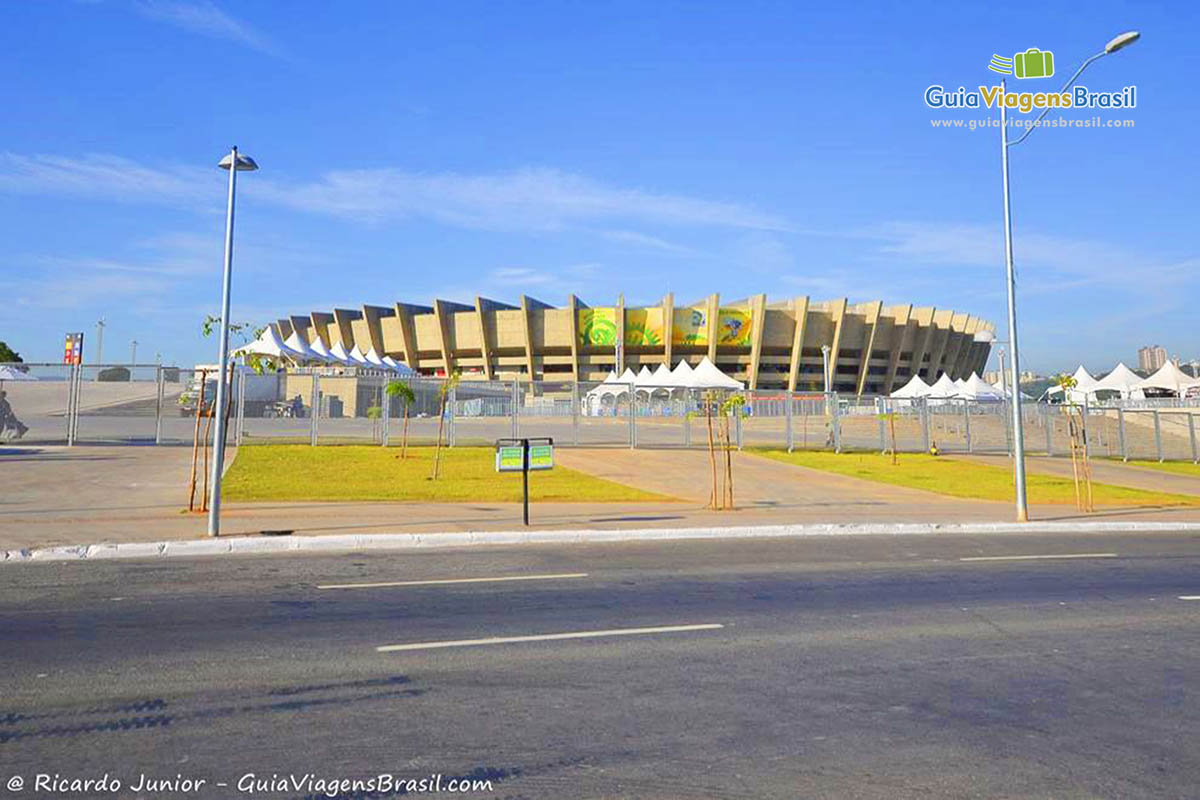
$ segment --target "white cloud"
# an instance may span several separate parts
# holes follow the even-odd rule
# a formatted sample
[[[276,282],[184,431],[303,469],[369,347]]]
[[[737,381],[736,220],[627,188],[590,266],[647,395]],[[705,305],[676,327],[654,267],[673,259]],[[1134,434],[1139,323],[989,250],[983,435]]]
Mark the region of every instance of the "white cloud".
[[[139,0],[134,6],[137,11],[147,18],[204,36],[230,41],[269,55],[281,56],[281,50],[275,43],[246,23],[231,16],[207,0],[196,2],[184,2],[180,0]]]
[[[14,193],[95,198],[124,202],[181,205],[213,204],[214,199],[220,202],[221,175],[216,169],[206,170],[179,166],[152,168],[119,156],[97,154],[74,158],[49,155],[22,155],[0,152],[0,190]]]
[[[526,168],[507,173],[471,175],[453,173],[423,174],[385,168],[381,169],[331,171],[317,181],[295,183],[256,181],[247,189],[259,197],[286,207],[369,222],[422,218],[460,227],[491,230],[556,230],[608,220],[625,220],[679,226],[712,226],[757,229],[785,229],[782,219],[736,204],[611,186],[579,175],[549,168]]]

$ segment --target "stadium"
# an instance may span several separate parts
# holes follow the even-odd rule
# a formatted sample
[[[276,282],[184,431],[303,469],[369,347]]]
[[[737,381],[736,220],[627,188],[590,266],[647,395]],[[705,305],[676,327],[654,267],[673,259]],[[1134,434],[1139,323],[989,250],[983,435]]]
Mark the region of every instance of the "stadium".
[[[931,382],[943,373],[956,380],[984,370],[994,338],[993,324],[965,312],[909,305],[885,306],[882,301],[851,304],[845,299],[814,301],[805,295],[772,302],[763,294],[725,303],[716,293],[696,302],[678,304],[670,293],[656,306],[627,306],[622,298],[612,305],[592,307],[572,295],[561,308],[523,295],[518,305],[477,297],[472,305],[443,300],[424,305],[397,303],[391,306],[364,305],[361,309],[333,309],[279,319],[271,325],[283,340],[295,335],[306,343],[387,357],[408,365],[420,375],[436,377],[458,370],[464,380],[525,380],[599,382],[613,372],[686,362],[696,365],[706,357],[724,373],[754,390],[821,391],[827,347],[833,391],[863,395],[888,394],[916,374]]]

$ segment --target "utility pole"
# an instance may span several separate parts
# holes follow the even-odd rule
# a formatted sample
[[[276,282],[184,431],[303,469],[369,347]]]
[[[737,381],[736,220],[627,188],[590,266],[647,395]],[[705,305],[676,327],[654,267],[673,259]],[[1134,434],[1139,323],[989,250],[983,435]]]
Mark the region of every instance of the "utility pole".
[[[136,339],[131,341],[131,367],[135,366],[137,362],[136,359],[137,347],[138,343]]]

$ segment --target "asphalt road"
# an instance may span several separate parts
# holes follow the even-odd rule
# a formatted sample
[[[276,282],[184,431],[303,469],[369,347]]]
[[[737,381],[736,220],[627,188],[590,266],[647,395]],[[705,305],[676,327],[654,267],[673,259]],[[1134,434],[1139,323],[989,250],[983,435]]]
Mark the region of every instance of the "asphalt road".
[[[0,779],[10,797],[317,797],[321,782],[297,790],[238,792],[247,779],[362,779],[382,773],[416,779],[435,774],[491,780],[493,790],[463,796],[522,798],[655,798],[1198,797],[1200,781],[1200,601],[1179,598],[1200,596],[1200,536],[1182,534],[1075,536],[1025,534],[987,537],[946,535],[465,550],[420,553],[29,565],[0,567]],[[122,781],[122,791],[34,792],[38,773],[64,781],[102,777]],[[197,791],[133,790],[143,775],[207,781]],[[525,580],[337,588],[320,586],[501,577]],[[449,641],[562,635],[582,636],[434,648]],[[1007,560],[1012,556],[1086,556]]]

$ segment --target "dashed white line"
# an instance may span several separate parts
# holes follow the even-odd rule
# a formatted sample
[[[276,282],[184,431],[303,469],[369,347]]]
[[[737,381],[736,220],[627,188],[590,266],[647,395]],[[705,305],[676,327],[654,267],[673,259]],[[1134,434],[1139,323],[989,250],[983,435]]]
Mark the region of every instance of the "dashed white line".
[[[1178,599],[1188,601],[1200,601],[1200,595],[1186,595],[1182,596],[1179,596]]]
[[[965,557],[958,559],[963,562],[1026,560],[1059,559],[1100,558],[1118,558],[1118,553],[1074,553],[1072,554],[1048,554],[1028,555],[994,556]]]
[[[724,628],[721,623],[698,624],[585,631],[551,634],[484,638],[387,645],[376,647],[377,652],[392,652],[505,644],[595,638],[711,630]]]
[[[526,575],[468,578],[438,579],[406,581],[317,585],[318,589],[351,589],[403,587],[482,583],[545,580],[573,579],[587,577],[588,573],[565,573],[561,574]]]

